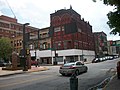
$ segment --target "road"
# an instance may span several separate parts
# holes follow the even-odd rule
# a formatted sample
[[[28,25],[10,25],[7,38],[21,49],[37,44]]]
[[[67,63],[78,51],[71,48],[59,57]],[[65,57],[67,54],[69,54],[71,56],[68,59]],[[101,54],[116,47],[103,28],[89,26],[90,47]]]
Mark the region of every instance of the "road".
[[[0,90],[70,90],[70,77],[68,76],[64,76],[60,75],[58,71],[60,66],[46,66],[50,69],[46,71],[36,72],[22,74],[4,77],[0,77]],[[101,82],[106,78],[112,75],[111,71],[110,73],[111,68],[115,68],[116,66],[116,64],[119,59],[114,59],[116,60],[110,60],[98,63],[85,64],[89,67],[87,68],[89,68],[87,73],[84,73],[78,76],[77,75],[78,81],[78,86],[79,90],[88,90],[88,88],[89,88],[100,83]]]

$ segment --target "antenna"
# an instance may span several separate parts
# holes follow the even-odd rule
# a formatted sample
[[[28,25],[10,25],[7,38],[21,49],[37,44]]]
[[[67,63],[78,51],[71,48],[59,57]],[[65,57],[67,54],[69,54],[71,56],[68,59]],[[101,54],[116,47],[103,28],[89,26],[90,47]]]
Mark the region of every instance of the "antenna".
[[[10,8],[11,11],[14,16],[15,20],[16,18],[16,17],[12,9],[7,0],[6,1],[7,3],[9,8]]]

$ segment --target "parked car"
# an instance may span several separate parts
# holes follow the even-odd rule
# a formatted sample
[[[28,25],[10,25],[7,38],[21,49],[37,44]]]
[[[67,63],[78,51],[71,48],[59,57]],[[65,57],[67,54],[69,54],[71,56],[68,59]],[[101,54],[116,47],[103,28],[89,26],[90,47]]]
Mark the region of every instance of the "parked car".
[[[38,61],[34,60],[31,60],[31,65],[33,65],[37,67],[38,65]]]
[[[88,68],[88,67],[84,65],[84,64],[79,61],[74,62],[68,63],[67,63],[60,67],[59,72],[61,74],[64,76],[65,75],[72,75],[74,72],[75,75],[79,75],[80,73],[87,72]]]
[[[117,62],[117,68],[116,66],[117,70],[117,76],[119,80],[120,78],[120,61]]]
[[[108,60],[113,60],[114,59],[113,56],[108,56]]]
[[[100,62],[100,59],[98,58],[94,58],[92,61],[92,63],[96,63]]]
[[[10,64],[0,60],[0,67],[4,67],[10,65]]]

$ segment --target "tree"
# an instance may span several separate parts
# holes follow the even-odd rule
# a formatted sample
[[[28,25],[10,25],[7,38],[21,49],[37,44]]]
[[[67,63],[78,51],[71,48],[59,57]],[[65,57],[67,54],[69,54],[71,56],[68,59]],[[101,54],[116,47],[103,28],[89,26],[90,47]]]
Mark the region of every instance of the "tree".
[[[0,59],[4,59],[5,61],[10,58],[10,57],[12,53],[12,49],[11,42],[9,38],[0,38]]]
[[[102,2],[106,5],[109,5],[114,6],[114,10],[109,12],[107,15],[109,20],[107,23],[109,26],[111,30],[111,32],[109,33],[116,35],[118,32],[120,36],[120,0],[102,0],[100,1],[104,1]],[[96,2],[96,0],[92,0],[95,2]]]

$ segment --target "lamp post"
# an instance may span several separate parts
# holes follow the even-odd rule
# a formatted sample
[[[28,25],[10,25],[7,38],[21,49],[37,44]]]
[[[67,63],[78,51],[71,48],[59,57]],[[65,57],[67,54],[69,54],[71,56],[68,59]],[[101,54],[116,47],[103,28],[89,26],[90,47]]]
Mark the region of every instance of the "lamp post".
[[[36,50],[37,48],[36,43],[38,42],[34,42],[34,46],[35,52],[35,61],[36,59]]]
[[[82,50],[81,61],[84,63],[83,51],[84,47],[83,49],[83,33],[81,34],[82,38]]]
[[[57,65],[57,61],[56,58],[58,57],[58,53],[56,51],[56,45],[54,48],[55,59],[54,60],[54,65]]]
[[[23,71],[28,71],[28,69],[26,65],[26,43],[25,30],[25,26],[29,25],[29,23],[25,23],[24,25],[23,23],[23,52],[24,62],[24,66]]]

